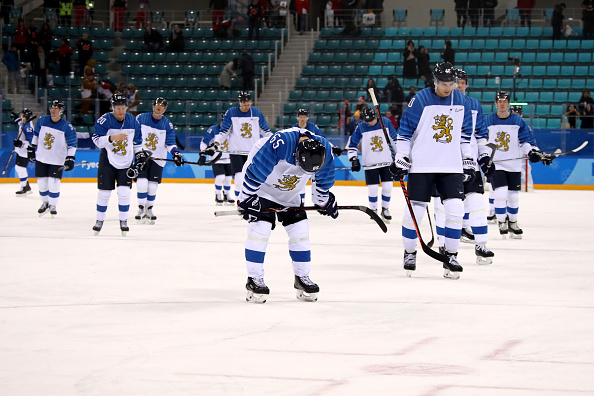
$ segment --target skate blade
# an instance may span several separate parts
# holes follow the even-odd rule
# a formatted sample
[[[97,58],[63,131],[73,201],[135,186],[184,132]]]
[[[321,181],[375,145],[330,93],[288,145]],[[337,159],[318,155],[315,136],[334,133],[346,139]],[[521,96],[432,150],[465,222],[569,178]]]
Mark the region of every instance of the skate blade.
[[[474,240],[468,239],[470,238],[462,237],[461,237],[460,241],[464,243],[474,244],[475,243]]]
[[[221,202],[216,202],[216,206],[223,206],[223,203]]]
[[[121,231],[121,235],[122,237],[126,237],[126,236],[128,232],[129,231]]]
[[[507,239],[507,234],[500,234],[502,239],[505,239],[503,240]]]
[[[100,233],[100,231],[98,231],[94,230],[94,236],[98,236]]]
[[[405,270],[405,272],[406,276],[410,278],[412,275],[413,271],[411,270]]]
[[[50,212],[49,211],[49,210],[46,211],[42,213],[39,213],[39,217],[41,217]]]
[[[522,239],[522,234],[516,235],[518,234],[513,234],[513,233],[509,235],[510,239]]]
[[[246,297],[246,301],[249,302],[258,304],[262,304],[266,302],[267,300],[268,295],[266,294],[256,294],[251,291],[248,291]]]
[[[460,273],[458,272],[453,272],[448,269],[444,269],[444,275],[443,273],[444,278],[446,278],[456,280],[460,278]]]
[[[497,220],[495,219],[493,220],[488,220],[488,224],[497,224]]]
[[[140,225],[145,224],[145,220],[143,219],[141,219],[135,218],[136,222],[136,224]]]
[[[390,224],[391,220],[390,218],[390,220],[385,218],[385,217],[382,216],[382,220],[385,222],[383,223]]]
[[[157,220],[152,220],[148,219],[147,218],[146,223],[150,225],[154,225],[156,221]]]
[[[296,292],[296,296],[298,300],[309,302],[316,302],[318,299],[317,293],[308,293],[302,290],[297,290]]]
[[[57,215],[58,214],[51,214],[51,218],[54,219]]]
[[[476,263],[480,265],[487,265],[492,264],[493,260],[493,258],[489,257],[481,257],[477,256],[476,259]]]
[[[232,202],[224,202],[224,205],[227,206],[234,206],[235,204],[235,202],[231,203]]]

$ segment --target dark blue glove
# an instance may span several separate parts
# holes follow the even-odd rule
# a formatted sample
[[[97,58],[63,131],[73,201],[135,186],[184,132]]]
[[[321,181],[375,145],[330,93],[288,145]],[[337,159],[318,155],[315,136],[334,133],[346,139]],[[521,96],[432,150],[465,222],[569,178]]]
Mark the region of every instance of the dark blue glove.
[[[209,155],[211,156],[215,154],[217,150],[217,147],[215,143],[211,143],[207,148],[202,151],[205,155]]]
[[[392,173],[394,180],[399,180],[403,178],[407,175],[410,169],[411,165],[410,161],[408,157],[401,156],[397,154],[395,160],[390,166],[390,172]]]
[[[199,159],[197,163],[199,165],[205,165],[206,163],[206,155],[202,153],[199,154]]]
[[[478,163],[485,177],[490,178],[490,177],[495,171],[495,167],[491,160],[491,158],[487,155],[485,155],[478,159]]]
[[[243,219],[249,223],[258,221],[261,219],[263,211],[269,207],[269,201],[265,199],[260,199],[257,195],[253,195],[237,204],[243,209]]]
[[[332,152],[335,157],[342,155],[343,150],[339,147],[337,146],[333,146],[332,148]]]
[[[14,139],[13,144],[15,148],[21,148],[23,144],[23,142],[22,141],[18,139]]]
[[[70,171],[74,168],[75,162],[75,157],[73,156],[67,156],[64,163],[64,170],[66,171]]]
[[[174,163],[176,167],[183,166],[184,164],[184,160],[182,155],[180,151],[174,151],[172,155]]]
[[[36,158],[36,146],[34,145],[30,145],[27,149],[27,155],[30,162],[35,162]]]
[[[541,162],[545,165],[551,165],[553,160],[556,156],[550,154],[546,154],[541,151],[538,149],[532,149],[528,154],[530,162],[532,163]]]
[[[135,154],[135,167],[138,171],[142,170],[145,164],[150,158],[152,154],[148,151],[144,150],[141,150]]]
[[[475,177],[475,168],[476,164],[474,160],[471,158],[465,158],[467,159],[463,159],[463,173],[464,177],[463,182],[466,184],[472,183]]]
[[[323,215],[327,215],[334,219],[335,219],[339,216],[338,208],[334,194],[330,191],[329,194],[328,200],[325,206],[321,208],[319,205],[315,205],[322,210],[318,210],[319,213]]]
[[[361,170],[361,164],[358,158],[359,157],[354,157],[350,160],[352,164],[351,169],[353,172],[357,172]]]

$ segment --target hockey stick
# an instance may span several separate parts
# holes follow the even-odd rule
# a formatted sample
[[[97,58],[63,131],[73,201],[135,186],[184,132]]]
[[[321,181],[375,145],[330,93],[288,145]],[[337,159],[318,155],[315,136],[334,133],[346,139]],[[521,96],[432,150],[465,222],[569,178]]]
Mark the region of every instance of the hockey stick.
[[[561,156],[570,154],[575,153],[583,149],[588,143],[588,141],[584,141],[580,146],[572,150],[564,152],[561,151],[561,149],[557,149],[553,154],[554,158]],[[529,157],[527,156],[517,158],[497,160],[496,160],[492,162],[496,163],[519,160],[529,159]]]
[[[419,227],[416,219],[414,213],[403,178],[400,178],[399,181],[409,210],[423,251],[428,255],[433,258],[444,263],[449,263],[449,260],[447,256],[434,251],[431,248],[434,242],[434,238],[433,227],[431,227],[432,237],[430,246],[423,241]],[[375,106],[380,124],[387,142],[390,142],[388,134],[383,123],[377,100],[375,96],[373,88],[369,88],[370,95],[374,106]],[[394,159],[395,154],[392,147],[390,146],[391,152]],[[429,212],[427,207],[427,212],[430,219]]]
[[[75,167],[88,164],[89,163],[85,160],[84,160],[79,163],[74,164],[74,168]],[[58,168],[60,169],[64,169],[65,167],[65,165],[63,165]]]
[[[2,176],[6,174],[6,171],[10,163],[15,152],[16,148],[13,148],[13,149],[8,159],[7,163],[4,168],[2,172]],[[23,127],[19,132],[16,139],[19,140],[24,130],[26,124],[36,118],[36,116],[34,116],[30,119],[27,119],[27,121],[23,123]]]
[[[385,234],[387,231],[387,227],[386,225],[376,212],[369,208],[364,206],[354,206],[338,206],[337,209],[340,210],[357,210],[365,213],[371,217],[378,225]],[[308,211],[318,211],[323,209],[315,206],[305,206],[303,207],[291,207],[282,209],[278,209],[272,208],[265,209],[265,211],[270,212],[299,211],[301,210]],[[234,210],[230,211],[215,211],[214,214],[217,217],[222,216],[241,215],[240,211]]]
[[[218,152],[211,161],[207,162],[206,163],[201,165],[197,162],[185,161],[184,159],[184,164],[196,165],[207,166],[211,165],[217,162],[220,157],[221,157],[223,153],[222,152]],[[156,158],[152,157],[150,158],[153,160],[158,160],[170,162],[176,162],[172,159]]]

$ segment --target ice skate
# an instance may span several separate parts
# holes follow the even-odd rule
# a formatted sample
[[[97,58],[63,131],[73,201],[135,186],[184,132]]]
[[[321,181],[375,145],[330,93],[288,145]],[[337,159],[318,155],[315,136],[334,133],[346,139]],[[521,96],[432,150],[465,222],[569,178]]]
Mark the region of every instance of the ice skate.
[[[461,242],[468,243],[474,243],[475,238],[473,234],[466,228],[462,228],[461,241]]]
[[[518,227],[517,222],[518,221],[508,221],[509,229],[509,235],[510,239],[522,239],[523,231],[523,230]]]
[[[406,251],[404,253],[404,258],[403,267],[405,271],[407,277],[411,277],[412,273],[412,272],[416,270],[416,256],[417,252],[415,251],[411,253],[410,253]]]
[[[154,214],[153,215],[152,208],[154,207],[150,206],[146,208],[145,214],[143,218],[144,219],[146,223],[153,225],[154,225],[157,218]]]
[[[54,218],[57,214],[57,210],[55,205],[51,205],[49,206],[51,217]]]
[[[215,194],[215,202],[217,206],[222,206],[224,203],[224,199],[219,198],[218,195]]]
[[[503,221],[505,222],[499,222],[499,231],[502,238],[502,239],[506,239],[506,238],[508,234],[508,226],[507,221]]]
[[[120,220],[120,224],[121,236],[125,237],[126,236],[128,231],[129,231],[129,226],[128,228],[127,220]]]
[[[296,295],[297,299],[310,302],[314,302],[318,300],[317,294],[319,291],[319,287],[317,284],[310,280],[308,276],[300,276],[295,275],[294,288],[297,290]]]
[[[497,224],[497,219],[495,213],[491,214],[487,217],[488,223],[489,224]]]
[[[463,269],[457,260],[457,253],[446,252],[446,256],[448,256],[449,262],[447,263],[443,263],[444,273],[443,277],[450,279],[455,279],[453,280],[459,279],[461,271],[463,273]]]
[[[223,191],[223,200],[225,205],[233,205],[235,204],[235,200],[229,197],[225,191]]]
[[[391,216],[388,208],[383,208],[382,206],[381,212],[381,216],[383,219],[385,223],[390,223],[391,219],[392,221],[392,216]]]
[[[478,245],[478,243],[475,247],[476,262],[477,264],[486,265],[491,264],[493,261],[494,253],[484,245]]]
[[[439,246],[438,250],[440,254],[444,255],[446,254],[445,247],[443,246]]]
[[[27,182],[25,186],[24,186],[18,191],[14,194],[18,197],[24,197],[28,195],[32,194],[32,191],[28,182]]]
[[[144,224],[145,220],[144,221],[145,208],[143,205],[139,205],[139,210],[137,214],[135,215],[135,219],[138,225],[139,224]]]
[[[97,220],[95,225],[94,225],[92,229],[93,229],[94,233],[95,236],[99,235],[99,234],[101,230],[103,225],[103,221]]]
[[[49,212],[50,208],[49,203],[47,202],[43,202],[40,208],[38,209],[38,213],[40,217],[44,215]]]
[[[246,298],[247,302],[259,303],[261,304],[265,303],[270,292],[269,289],[264,282],[264,278],[256,278],[248,277],[246,288],[248,292]]]

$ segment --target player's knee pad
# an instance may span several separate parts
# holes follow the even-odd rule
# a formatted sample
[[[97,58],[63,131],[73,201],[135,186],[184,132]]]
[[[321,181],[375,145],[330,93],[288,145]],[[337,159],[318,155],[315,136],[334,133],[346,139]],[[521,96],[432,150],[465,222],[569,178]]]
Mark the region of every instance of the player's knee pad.
[[[27,178],[28,176],[27,168],[21,166],[15,165],[15,170],[17,174],[20,179]]]
[[[129,204],[130,200],[131,193],[131,189],[129,187],[125,186],[118,186],[117,189],[118,200],[121,206],[123,203],[125,206],[126,202]]]
[[[38,189],[41,191],[47,191],[48,189],[49,178],[47,177],[41,177],[37,179]]]
[[[307,219],[302,219],[304,220],[285,226],[285,229],[289,237],[289,251],[310,251],[309,230],[309,224]],[[293,257],[293,261],[310,261],[308,260],[297,260]]]
[[[98,190],[98,194],[97,203],[98,206],[107,207],[110,198],[111,192],[111,190]]]
[[[146,178],[138,178],[136,181],[137,188],[137,192],[140,193],[147,193],[148,191],[148,179]]]
[[[369,185],[367,186],[368,190],[368,196],[371,197],[377,197],[378,195],[379,185],[375,184],[373,185]]]
[[[467,195],[465,201],[465,210],[469,215],[469,222],[470,226],[482,226],[487,224],[485,208],[485,202],[482,194],[473,193]]]
[[[464,215],[464,203],[461,199],[455,198],[451,198],[453,199],[448,199],[443,202],[445,213],[446,222],[450,221],[454,221],[459,222],[461,228],[462,222]]]
[[[233,180],[233,176],[224,176],[224,184],[225,186],[229,186],[230,188],[231,184],[232,180]]]
[[[48,179],[48,187],[51,192],[59,192],[61,181],[59,178],[50,178],[52,177],[46,179]]]
[[[222,186],[225,178],[224,174],[220,174],[215,176],[215,186]]]
[[[149,181],[148,184],[148,195],[152,195],[154,196],[156,194],[158,187],[159,184],[157,182]]]
[[[259,221],[248,223],[247,238],[245,248],[251,250],[263,252],[265,251],[272,229],[272,223],[264,221]]]
[[[416,221],[420,225],[423,218],[428,203],[419,201],[410,201],[412,206]],[[409,229],[414,230],[415,228],[410,211],[407,206],[404,211],[403,222],[403,226]]]

